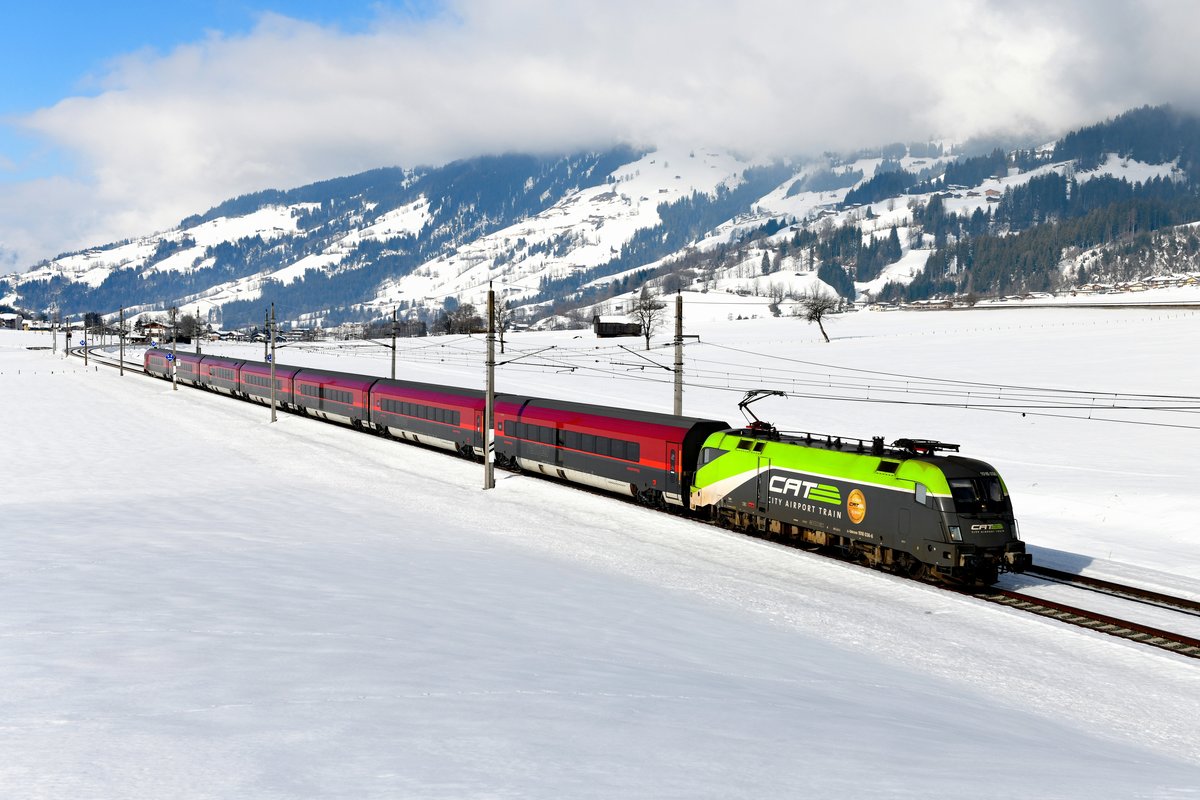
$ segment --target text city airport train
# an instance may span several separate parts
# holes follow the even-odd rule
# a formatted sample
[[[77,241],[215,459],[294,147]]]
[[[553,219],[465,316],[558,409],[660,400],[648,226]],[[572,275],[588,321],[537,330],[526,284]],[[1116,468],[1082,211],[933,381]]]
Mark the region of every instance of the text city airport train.
[[[722,421],[508,394],[495,395],[495,454],[497,466],[536,473],[637,499],[644,504],[712,520],[736,530],[831,551],[871,566],[923,579],[963,585],[994,584],[1000,572],[1022,572],[1031,562],[1019,537],[1008,492],[998,473],[985,462],[950,454],[958,446],[904,438],[887,447],[879,436],[870,441],[803,434],[782,434],[756,418],[747,428],[734,429]],[[281,408],[477,458],[483,455],[485,394],[479,390],[276,364],[275,397]],[[264,362],[180,353],[175,358],[178,381],[260,403],[271,403],[271,366]],[[169,380],[171,362],[166,351],[151,349],[144,356],[145,372]]]

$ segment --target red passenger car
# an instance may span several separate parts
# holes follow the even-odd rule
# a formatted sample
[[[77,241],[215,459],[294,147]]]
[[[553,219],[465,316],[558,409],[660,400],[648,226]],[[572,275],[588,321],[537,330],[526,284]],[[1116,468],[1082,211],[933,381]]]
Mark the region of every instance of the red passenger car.
[[[300,369],[293,375],[293,403],[303,413],[333,421],[348,423],[360,428],[369,419],[368,402],[370,387],[380,379],[369,376],[316,369]]]
[[[194,353],[175,352],[176,376],[177,381],[195,385],[201,385],[201,363],[203,357]]]
[[[200,381],[201,385],[218,392],[232,395],[237,393],[239,384],[239,372],[244,362],[237,359],[215,356],[204,356],[200,364]]]
[[[144,370],[149,374],[164,378],[170,379],[171,375],[171,361],[166,357],[170,354],[166,351],[152,348],[145,351],[144,358]]]
[[[482,391],[399,380],[379,379],[370,389],[370,420],[377,430],[385,434],[467,455],[481,455],[485,398]]]
[[[726,422],[554,400],[504,395],[496,400],[496,444],[498,460],[525,469],[637,498],[651,505],[684,505],[702,443],[711,432],[729,429]]]
[[[248,361],[241,364],[238,386],[238,390],[243,396],[252,401],[267,404],[271,403],[271,367],[270,363]],[[293,378],[301,369],[297,367],[275,364],[275,395],[277,404],[284,406],[295,404]]]

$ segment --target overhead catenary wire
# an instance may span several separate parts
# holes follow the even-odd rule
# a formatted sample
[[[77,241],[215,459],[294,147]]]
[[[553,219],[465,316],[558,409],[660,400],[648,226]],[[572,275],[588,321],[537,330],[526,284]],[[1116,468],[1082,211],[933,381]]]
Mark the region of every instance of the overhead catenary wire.
[[[1200,412],[1200,397],[1151,393],[1096,391],[964,380],[843,366],[785,356],[772,356],[772,364],[746,369],[745,365],[706,357],[699,351],[707,349],[759,356],[761,352],[707,342],[688,344],[685,387],[734,394],[760,388],[778,388],[788,397],[826,402],[846,402],[968,410],[1185,429],[1200,428],[1183,420]],[[576,347],[558,345],[551,349],[514,350],[514,357],[500,365],[506,370],[602,376],[608,379],[666,386],[674,382],[670,365],[654,360],[655,352],[637,354],[639,363],[628,362],[629,350],[618,345]],[[466,334],[450,341],[427,342],[404,348],[401,354],[415,361],[427,361],[468,368],[477,365],[484,342]],[[1123,419],[1110,416],[1115,412],[1156,415],[1155,419]]]

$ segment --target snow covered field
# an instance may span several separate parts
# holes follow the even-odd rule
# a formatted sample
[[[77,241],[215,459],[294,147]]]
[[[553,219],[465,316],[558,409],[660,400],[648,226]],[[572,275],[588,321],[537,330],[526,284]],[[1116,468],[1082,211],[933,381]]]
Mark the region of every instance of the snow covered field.
[[[83,364],[26,346],[49,346],[48,336],[0,331],[0,521],[0,796],[29,798],[966,797],[1147,798],[1200,796],[1200,670],[1196,662],[541,481],[500,472],[495,491],[481,492],[481,466],[286,414],[273,426],[265,408]],[[939,438],[994,464],[1009,483],[1024,537],[1038,562],[1200,597],[1200,537],[1196,533],[1200,313],[1185,310],[1033,309],[848,314],[827,324],[834,342],[794,318],[733,320],[717,295],[688,298],[685,413],[741,422],[735,406],[746,388],[781,388],[801,396],[763,400],[753,410],[785,429],[859,436]],[[588,331],[511,335],[506,358],[541,351],[498,369],[499,389],[670,410],[670,374]],[[398,374],[415,379],[481,386],[483,341],[476,337],[402,340]],[[387,375],[389,351],[361,344],[286,347],[278,360]],[[220,350],[261,358],[261,345],[221,345]],[[647,357],[669,365],[670,348],[656,348]],[[1185,410],[1126,410],[1132,405],[1171,405]]]

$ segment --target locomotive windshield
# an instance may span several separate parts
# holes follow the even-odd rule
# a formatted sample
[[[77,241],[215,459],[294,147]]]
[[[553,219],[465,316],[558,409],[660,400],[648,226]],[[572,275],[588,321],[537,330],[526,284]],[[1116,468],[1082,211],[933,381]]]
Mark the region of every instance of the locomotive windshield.
[[[1007,511],[1008,502],[999,479],[995,477],[953,478],[949,482],[956,510],[961,513],[982,513]]]

